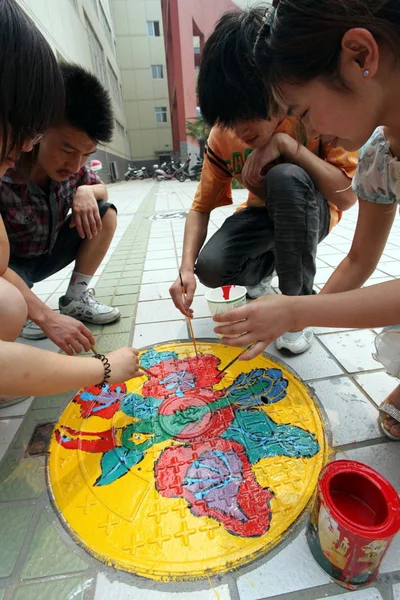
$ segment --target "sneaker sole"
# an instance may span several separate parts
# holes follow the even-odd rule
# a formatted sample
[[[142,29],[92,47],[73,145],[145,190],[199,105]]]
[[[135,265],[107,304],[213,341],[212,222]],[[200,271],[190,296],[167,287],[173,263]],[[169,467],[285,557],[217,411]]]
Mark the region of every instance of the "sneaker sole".
[[[19,336],[20,337],[25,339],[34,340],[40,340],[47,339],[47,337],[44,333],[38,334],[40,333],[27,333],[21,332]]]
[[[80,317],[74,316],[64,312],[60,308],[60,313],[67,316],[71,316],[76,319],[82,322],[97,325],[101,325],[110,324],[120,319],[121,315],[119,311],[117,313],[113,312],[108,315],[102,315],[101,318],[96,318],[90,319],[86,317]]]
[[[283,349],[291,353],[292,354],[297,355],[302,354],[306,352],[311,348],[312,342],[305,348],[300,350],[294,350],[283,344],[275,342],[275,345],[278,350],[282,350]]]

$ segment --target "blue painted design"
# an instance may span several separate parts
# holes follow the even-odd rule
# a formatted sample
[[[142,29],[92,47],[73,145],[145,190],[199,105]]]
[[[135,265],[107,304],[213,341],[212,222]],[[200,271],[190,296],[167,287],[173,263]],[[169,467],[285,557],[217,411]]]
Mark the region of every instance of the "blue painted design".
[[[183,397],[187,391],[195,388],[196,378],[194,374],[185,370],[180,371],[176,371],[170,374],[162,380],[161,379],[160,384],[164,385],[165,389],[169,391],[174,390],[175,396]]]
[[[158,364],[163,361],[173,360],[177,360],[178,356],[176,352],[166,351],[158,352],[151,348],[142,355],[140,359],[141,364],[147,369]]]

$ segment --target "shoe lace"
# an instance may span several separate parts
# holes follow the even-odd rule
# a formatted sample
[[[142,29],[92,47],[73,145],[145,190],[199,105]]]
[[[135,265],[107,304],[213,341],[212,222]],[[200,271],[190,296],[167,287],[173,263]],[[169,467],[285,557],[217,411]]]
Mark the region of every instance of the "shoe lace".
[[[100,304],[100,303],[95,297],[95,289],[93,288],[88,288],[84,293],[82,296],[82,301],[87,304],[91,306],[96,306]]]

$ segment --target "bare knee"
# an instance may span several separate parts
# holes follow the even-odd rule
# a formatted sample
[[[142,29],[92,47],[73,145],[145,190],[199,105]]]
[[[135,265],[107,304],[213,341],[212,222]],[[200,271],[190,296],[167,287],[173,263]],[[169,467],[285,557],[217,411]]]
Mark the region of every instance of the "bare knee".
[[[105,231],[113,233],[115,232],[117,225],[117,214],[115,210],[111,207],[106,211],[102,219],[102,230]]]
[[[4,341],[14,341],[18,336],[28,315],[28,309],[24,298],[19,290],[5,279],[0,278],[0,339]]]

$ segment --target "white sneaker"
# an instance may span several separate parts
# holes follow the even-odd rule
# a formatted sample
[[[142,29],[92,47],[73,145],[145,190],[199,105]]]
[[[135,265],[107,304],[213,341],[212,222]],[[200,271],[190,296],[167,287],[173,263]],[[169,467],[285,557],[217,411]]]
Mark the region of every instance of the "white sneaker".
[[[254,286],[246,286],[247,294],[251,299],[255,299],[265,295],[273,294],[274,292],[272,288],[272,281],[274,274],[270,274],[272,275],[267,276],[262,279],[258,285]]]
[[[305,352],[310,349],[314,338],[314,334],[312,330],[306,327],[304,330],[297,332],[288,332],[279,337],[275,342],[275,344],[278,350],[285,349],[295,354],[300,354]]]
[[[47,337],[41,328],[35,323],[31,319],[26,320],[22,329],[20,333],[20,337],[33,340],[37,340],[46,339]]]
[[[59,304],[60,313],[66,315],[73,317],[81,321],[96,324],[108,324],[113,322],[120,318],[120,312],[118,308],[105,305],[99,302],[94,296],[95,292],[93,288],[88,288],[80,299],[69,298],[65,296],[60,297]]]

